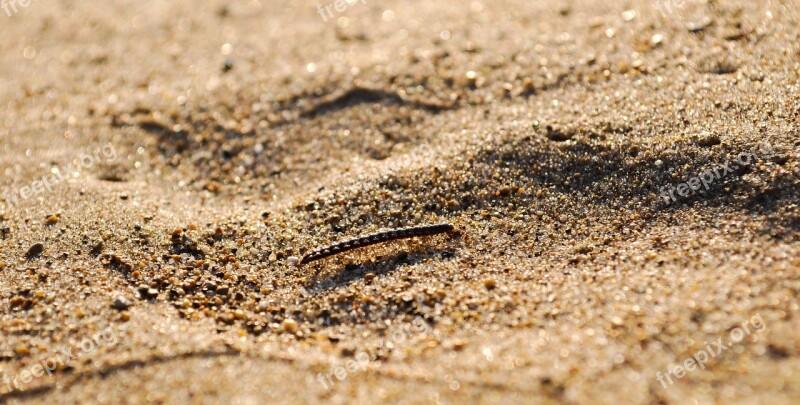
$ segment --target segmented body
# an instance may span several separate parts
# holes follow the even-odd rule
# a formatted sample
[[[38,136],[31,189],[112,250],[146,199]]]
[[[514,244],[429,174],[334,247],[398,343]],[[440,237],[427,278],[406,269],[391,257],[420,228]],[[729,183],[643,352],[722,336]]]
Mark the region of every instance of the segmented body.
[[[454,227],[447,223],[435,225],[406,228],[381,232],[342,242],[309,252],[299,263],[304,264],[318,260],[344,252],[375,244],[391,241],[421,236],[429,236],[452,231]]]

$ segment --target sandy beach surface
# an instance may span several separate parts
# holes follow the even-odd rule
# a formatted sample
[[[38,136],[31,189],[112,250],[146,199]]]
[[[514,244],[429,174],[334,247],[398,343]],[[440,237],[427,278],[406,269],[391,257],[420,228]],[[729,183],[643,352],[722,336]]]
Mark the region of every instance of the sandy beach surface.
[[[800,403],[800,151],[800,6],[797,1],[648,0],[302,1],[276,0],[4,1],[0,8],[0,403],[163,404],[361,403],[792,404]],[[452,224],[454,232],[374,244],[303,265],[298,262],[312,250],[377,232],[432,224]]]

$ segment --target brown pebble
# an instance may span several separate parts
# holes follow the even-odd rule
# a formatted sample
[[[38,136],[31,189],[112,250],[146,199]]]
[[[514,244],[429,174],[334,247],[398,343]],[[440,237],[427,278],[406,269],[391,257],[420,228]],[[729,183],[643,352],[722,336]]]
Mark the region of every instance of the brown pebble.
[[[490,289],[490,290],[496,288],[497,284],[496,280],[489,278],[488,278],[483,281],[485,288]]]
[[[711,135],[703,138],[698,141],[699,146],[708,147],[718,145],[722,142],[721,141],[720,137],[715,135]]]
[[[36,243],[27,251],[25,257],[30,260],[39,256],[43,253],[44,249],[44,245],[41,243]]]
[[[298,326],[297,322],[292,319],[285,319],[282,323],[282,329],[284,332],[291,333],[293,334],[297,332],[298,328]]]
[[[445,344],[445,347],[449,347],[456,351],[460,351],[464,349],[465,348],[467,344],[466,340],[460,339],[455,339],[451,341],[450,341]]]
[[[205,185],[205,190],[209,191],[213,193],[218,193],[221,189],[222,188],[221,184],[215,181],[212,181]]]

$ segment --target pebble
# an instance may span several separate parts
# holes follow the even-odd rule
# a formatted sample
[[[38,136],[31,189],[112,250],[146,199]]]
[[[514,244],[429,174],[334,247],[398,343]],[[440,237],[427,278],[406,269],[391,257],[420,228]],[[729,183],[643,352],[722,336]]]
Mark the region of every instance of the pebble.
[[[721,144],[721,140],[719,136],[713,135],[707,135],[702,137],[702,138],[698,140],[698,145],[705,147],[709,147]]]
[[[282,329],[284,332],[291,333],[293,334],[297,332],[298,328],[298,326],[297,322],[292,319],[285,319],[282,323]]]
[[[137,289],[141,300],[142,299],[150,299],[154,298],[158,296],[158,290],[153,288],[151,288],[144,284],[141,284]]]
[[[16,354],[21,356],[25,356],[29,354],[30,354],[30,349],[26,346],[22,345],[18,345],[15,349]]]
[[[90,255],[94,256],[98,256],[102,253],[103,247],[103,242],[98,242],[98,243],[94,245],[90,251]]]
[[[44,249],[44,245],[41,243],[36,243],[30,247],[25,256],[28,260],[35,258],[39,256],[43,253]]]
[[[129,309],[132,305],[130,301],[128,301],[125,297],[121,296],[118,296],[114,299],[113,304],[113,308],[122,311]]]

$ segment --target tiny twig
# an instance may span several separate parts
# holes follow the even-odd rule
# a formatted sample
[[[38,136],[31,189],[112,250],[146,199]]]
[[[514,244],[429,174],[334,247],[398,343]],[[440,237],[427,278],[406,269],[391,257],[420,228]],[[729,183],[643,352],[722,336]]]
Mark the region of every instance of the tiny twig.
[[[371,245],[390,241],[415,237],[420,236],[428,236],[442,233],[451,232],[454,228],[452,224],[442,224],[407,228],[382,232],[342,242],[309,252],[299,263],[304,264],[318,260],[344,252]]]

